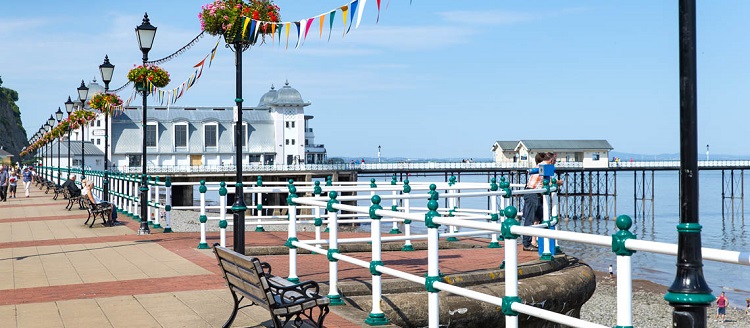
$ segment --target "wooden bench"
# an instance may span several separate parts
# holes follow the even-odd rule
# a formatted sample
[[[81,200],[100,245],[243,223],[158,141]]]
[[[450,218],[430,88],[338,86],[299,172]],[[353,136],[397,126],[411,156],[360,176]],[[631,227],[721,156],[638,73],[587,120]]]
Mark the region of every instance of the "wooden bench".
[[[233,297],[234,305],[231,315],[223,327],[230,327],[239,309],[254,305],[257,305],[269,310],[275,328],[281,328],[291,321],[292,325],[299,328],[303,323],[303,317],[308,319],[317,327],[322,328],[324,319],[329,312],[329,298],[319,295],[319,287],[317,283],[312,281],[306,281],[296,284],[291,283],[285,279],[277,277],[271,275],[271,268],[268,263],[260,262],[258,258],[246,256],[220,246],[216,243],[213,248],[219,265]],[[251,303],[244,306],[238,306],[247,297]],[[314,312],[318,312],[317,322],[314,318]]]
[[[91,223],[88,228],[92,228],[98,215],[102,220],[104,225],[113,226],[111,218],[112,205],[105,203],[92,203],[88,197],[81,197],[82,201],[82,206],[88,211],[88,215],[87,219],[84,224],[85,226],[91,219]]]

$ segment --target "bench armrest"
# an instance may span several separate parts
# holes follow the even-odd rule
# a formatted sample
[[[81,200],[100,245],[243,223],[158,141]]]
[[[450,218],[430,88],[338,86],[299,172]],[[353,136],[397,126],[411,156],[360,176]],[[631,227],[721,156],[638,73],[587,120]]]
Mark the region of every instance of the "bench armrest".
[[[291,300],[292,303],[299,301],[297,300],[307,299],[312,296],[319,296],[319,286],[316,282],[312,281],[304,281],[297,284],[286,286],[278,285],[272,282],[273,281],[269,281],[269,287],[272,291],[280,296],[282,300]]]

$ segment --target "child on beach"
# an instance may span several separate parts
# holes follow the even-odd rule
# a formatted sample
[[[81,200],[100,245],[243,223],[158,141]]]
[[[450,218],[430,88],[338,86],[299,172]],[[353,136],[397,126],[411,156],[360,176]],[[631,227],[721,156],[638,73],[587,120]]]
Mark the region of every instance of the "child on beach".
[[[610,263],[608,270],[609,270],[609,275],[610,279],[614,278],[614,274],[613,267]]]
[[[721,320],[720,322],[724,322],[725,320],[726,307],[728,306],[729,302],[727,298],[725,296],[725,292],[721,292],[721,293],[716,302],[717,302],[717,313],[715,318],[717,322],[718,320],[719,322],[719,317],[721,316]]]

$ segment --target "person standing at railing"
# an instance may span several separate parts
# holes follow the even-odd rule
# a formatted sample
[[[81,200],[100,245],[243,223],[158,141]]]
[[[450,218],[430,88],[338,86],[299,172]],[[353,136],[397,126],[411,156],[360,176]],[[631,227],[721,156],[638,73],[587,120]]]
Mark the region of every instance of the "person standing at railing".
[[[524,206],[522,211],[523,219],[523,226],[529,226],[542,221],[543,217],[542,199],[540,193],[535,193],[531,194],[523,194]],[[538,189],[543,187],[543,177],[537,172],[529,175],[525,189]],[[524,235],[522,239],[523,249],[525,251],[534,251],[538,250],[538,246],[532,245],[532,236],[528,236]],[[538,153],[535,157],[535,161],[537,165],[542,164],[548,164],[549,159],[547,153]]]

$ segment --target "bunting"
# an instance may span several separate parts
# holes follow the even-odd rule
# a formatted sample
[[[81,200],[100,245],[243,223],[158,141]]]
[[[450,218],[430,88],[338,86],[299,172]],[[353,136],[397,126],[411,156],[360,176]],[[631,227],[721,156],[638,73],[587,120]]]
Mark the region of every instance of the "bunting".
[[[221,39],[218,39],[216,44],[210,52],[201,60],[193,66],[194,71],[188,78],[176,87],[170,90],[163,90],[150,83],[148,85],[152,98],[162,105],[166,105],[168,109],[192,87],[202,75],[202,73],[207,61],[210,67],[212,62],[215,57]],[[127,107],[136,94],[135,93],[124,102],[123,106]],[[249,25],[256,25],[258,22],[248,22],[251,20],[247,20]]]
[[[337,13],[341,13],[341,20],[343,23],[342,37],[351,32],[352,26],[357,30],[361,23],[367,0],[351,0],[346,4],[319,15],[296,21],[276,22],[257,21],[257,25],[250,23],[245,25],[245,30],[249,29],[249,31],[243,31],[243,36],[247,33],[257,36],[260,34],[268,34],[273,44],[282,45],[282,35],[284,38],[284,44],[285,49],[289,49],[289,40],[292,33],[296,32],[297,38],[295,45],[295,49],[304,44],[315,21],[318,20],[319,37],[322,38],[326,23],[324,22],[328,21],[328,41],[330,41]],[[382,0],[376,0],[377,10],[376,22],[379,22],[382,5]],[[261,26],[268,27],[262,32],[258,32]],[[390,4],[390,0],[386,4],[386,10]],[[292,25],[296,27],[295,31],[292,31]]]

